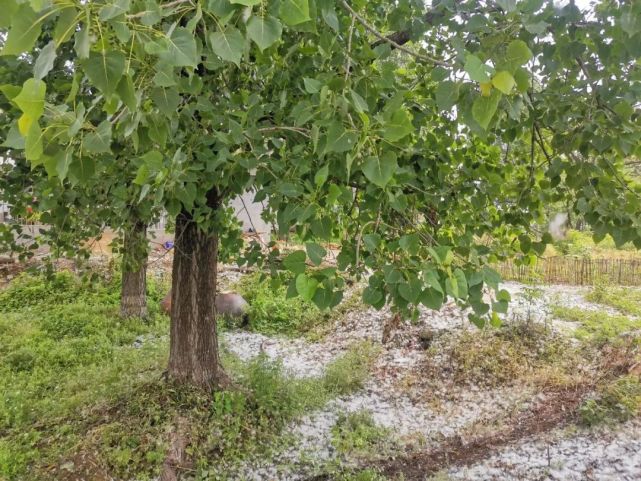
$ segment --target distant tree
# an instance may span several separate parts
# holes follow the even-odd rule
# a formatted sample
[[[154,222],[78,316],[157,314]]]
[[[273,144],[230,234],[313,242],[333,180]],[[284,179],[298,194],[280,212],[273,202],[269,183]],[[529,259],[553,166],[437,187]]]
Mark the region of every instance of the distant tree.
[[[137,203],[148,202],[176,217],[169,375],[175,380],[208,387],[226,383],[218,358],[214,304],[219,240],[238,246],[238,238],[224,230],[230,219],[225,206],[231,197],[256,188],[258,200],[265,200],[282,234],[294,228],[306,247],[282,258],[277,249],[264,250],[254,243],[241,253],[244,261],[276,271],[282,267],[296,274],[288,290],[328,309],[341,301],[344,275],[369,276],[363,300],[379,309],[388,302],[405,315],[415,314],[418,303],[437,309],[448,295],[473,308],[472,321],[497,323],[509,300],[490,262],[520,252],[527,257],[542,253],[550,235],[530,231],[532,223],[543,218],[545,205],[573,197],[573,209],[586,216],[598,239],[611,232],[618,244],[631,240],[641,247],[640,188],[622,175],[623,158],[640,151],[641,3],[604,0],[587,16],[571,2],[563,8],[542,0],[436,1],[427,9],[422,1],[304,0],[191,0],[29,1],[7,0],[0,26],[8,31],[2,54],[9,59],[35,57],[34,77],[2,90],[21,116],[12,121],[6,140],[36,168],[64,182],[73,167],[91,165],[77,185],[105,182],[121,190],[119,173],[110,168],[123,150],[135,153]],[[329,241],[341,243],[336,267],[308,270],[306,264],[321,265]],[[108,209],[103,214],[122,224],[135,206]],[[72,74],[72,81],[57,81],[53,63],[57,61]],[[496,290],[494,303],[484,301],[483,286]]]

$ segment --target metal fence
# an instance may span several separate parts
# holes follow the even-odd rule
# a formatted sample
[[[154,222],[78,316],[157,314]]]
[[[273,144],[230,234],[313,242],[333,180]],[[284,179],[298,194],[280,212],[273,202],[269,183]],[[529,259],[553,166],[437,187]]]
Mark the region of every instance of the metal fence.
[[[560,257],[541,258],[532,266],[517,265],[511,261],[500,263],[497,267],[498,272],[502,275],[503,279],[524,282],[532,282],[536,281],[551,284],[590,285],[600,282],[604,282],[627,286],[641,286],[641,260],[623,259],[594,259],[574,257]]]

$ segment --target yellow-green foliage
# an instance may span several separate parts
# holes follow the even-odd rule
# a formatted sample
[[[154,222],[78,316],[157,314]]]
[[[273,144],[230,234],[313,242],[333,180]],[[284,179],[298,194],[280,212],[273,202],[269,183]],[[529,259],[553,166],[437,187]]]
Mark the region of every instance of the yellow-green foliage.
[[[574,335],[581,340],[600,342],[611,340],[626,332],[641,329],[641,320],[637,319],[633,319],[623,314],[608,314],[602,311],[586,310],[578,308],[570,308],[556,305],[552,307],[552,315],[557,318],[568,321],[580,323],[580,326],[574,331]]]
[[[585,232],[573,230],[569,230],[565,239],[554,243],[554,252],[546,252],[546,256],[555,255],[566,255],[593,258],[641,258],[641,254],[630,242],[619,248],[617,248],[612,237],[608,235],[598,243],[594,242],[591,232]]]
[[[500,328],[481,332],[466,331],[456,338],[446,351],[458,381],[489,385],[509,383],[519,380],[530,380],[537,383],[570,383],[575,375],[574,368],[579,361],[579,352],[563,337],[547,330],[544,326],[534,323],[519,323],[513,325],[507,324]]]
[[[594,396],[584,402],[580,408],[579,412],[583,423],[589,425],[612,422],[622,422],[641,414],[641,384],[638,377],[634,376],[624,376],[598,388]]]

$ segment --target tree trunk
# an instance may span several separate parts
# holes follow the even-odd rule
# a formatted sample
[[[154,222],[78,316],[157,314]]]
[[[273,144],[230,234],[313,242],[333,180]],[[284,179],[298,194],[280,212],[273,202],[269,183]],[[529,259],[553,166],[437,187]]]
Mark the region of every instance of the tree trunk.
[[[125,231],[123,249],[122,272],[122,279],[120,311],[123,318],[135,317],[143,318],[147,316],[146,293],[146,269],[148,257],[147,226],[142,222],[136,221],[131,228]]]
[[[205,232],[197,226],[188,212],[184,211],[177,215],[173,267],[170,342],[170,353],[168,371],[168,376],[177,382],[191,384],[207,389],[223,387],[227,384],[227,378],[219,362],[215,304],[218,245],[218,237],[216,232]],[[208,206],[215,211],[220,204],[215,188],[208,193]]]

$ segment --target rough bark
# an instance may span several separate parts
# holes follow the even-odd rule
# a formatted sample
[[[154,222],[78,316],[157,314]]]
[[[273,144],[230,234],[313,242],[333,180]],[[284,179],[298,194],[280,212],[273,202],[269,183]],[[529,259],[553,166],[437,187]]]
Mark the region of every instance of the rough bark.
[[[172,288],[170,342],[170,353],[168,371],[168,376],[176,382],[195,385],[207,389],[221,387],[227,384],[227,378],[219,362],[218,342],[216,328],[216,312],[215,303],[218,244],[217,232],[205,232],[197,226],[188,212],[184,211],[177,215],[175,235]],[[215,211],[220,205],[216,190],[208,192],[208,206]]]
[[[123,250],[122,273],[121,299],[120,308],[121,316],[126,318],[133,317],[139,317],[143,318],[147,316],[146,291],[146,267],[148,258],[147,241],[147,225],[142,222],[135,222],[130,229],[125,232]]]

